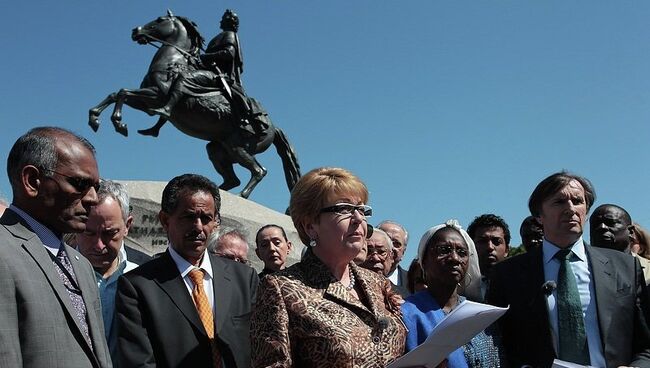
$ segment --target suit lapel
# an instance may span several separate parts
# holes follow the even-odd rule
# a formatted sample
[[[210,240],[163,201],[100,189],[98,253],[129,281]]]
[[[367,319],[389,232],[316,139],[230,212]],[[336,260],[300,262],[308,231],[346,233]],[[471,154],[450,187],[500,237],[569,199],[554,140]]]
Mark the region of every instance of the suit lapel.
[[[75,326],[72,327],[81,338],[85,347],[93,357],[93,353],[90,348],[85,339],[75,311],[71,303],[69,295],[59,275],[55,269],[53,261],[49,252],[42,243],[38,237],[29,227],[22,218],[9,209],[3,217],[8,220],[5,224],[6,228],[17,238],[22,240],[22,247],[35,262],[47,280],[55,295],[63,307],[63,311],[67,314],[68,319]]]
[[[214,297],[214,316],[215,330],[217,335],[220,333],[226,321],[232,298],[232,290],[230,272],[230,265],[216,256],[210,256],[210,260],[213,272],[213,276],[212,280]]]
[[[615,304],[609,302],[612,296],[616,295],[616,273],[611,262],[596,249],[590,246],[585,243],[585,247],[591,268],[593,282],[596,300],[597,312],[600,330],[601,340],[603,343],[607,340],[602,336],[609,336],[609,327],[611,323],[611,316],[616,313]]]
[[[385,303],[383,294],[377,294],[366,280],[366,279],[360,277],[357,271],[358,267],[356,265],[352,264],[349,266],[352,267],[354,273],[357,281],[361,287],[363,292],[370,307],[370,311],[374,316],[376,321],[380,319],[384,314],[379,306]],[[364,311],[368,311],[364,304],[359,303]],[[355,301],[357,299],[351,298]]]
[[[200,331],[207,337],[207,334],[200,319],[193,301],[187,289],[185,282],[178,271],[177,267],[167,250],[163,255],[160,256],[161,262],[160,273],[155,279],[155,281],[176,306],[183,315]]]
[[[23,248],[34,260],[52,288],[57,298],[62,305],[64,310],[68,315],[70,321],[72,321],[79,334],[83,334],[75,311],[71,303],[69,295],[59,275],[55,269],[54,265],[48,250],[43,245],[38,237],[33,233],[33,237],[23,243]]]

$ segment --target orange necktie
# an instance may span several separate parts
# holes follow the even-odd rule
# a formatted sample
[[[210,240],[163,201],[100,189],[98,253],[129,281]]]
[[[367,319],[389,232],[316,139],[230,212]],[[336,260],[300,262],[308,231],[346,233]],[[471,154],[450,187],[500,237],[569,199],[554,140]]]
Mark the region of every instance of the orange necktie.
[[[215,368],[221,368],[221,356],[214,338],[214,323],[212,310],[203,286],[204,278],[204,271],[201,269],[194,269],[188,273],[194,285],[192,292],[192,296],[200,318],[209,338],[213,354]]]

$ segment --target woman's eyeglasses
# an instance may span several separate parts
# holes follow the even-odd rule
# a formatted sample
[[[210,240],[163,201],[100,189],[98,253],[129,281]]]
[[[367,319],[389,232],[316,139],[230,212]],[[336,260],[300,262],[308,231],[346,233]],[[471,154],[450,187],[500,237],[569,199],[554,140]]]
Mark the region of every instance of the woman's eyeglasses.
[[[357,211],[365,217],[369,217],[372,216],[372,210],[371,206],[365,205],[357,205],[346,203],[339,203],[334,205],[320,209],[320,213],[333,213],[344,216],[348,216],[353,215],[354,211]]]
[[[452,252],[454,252],[461,258],[465,258],[469,256],[469,252],[467,249],[463,248],[455,248],[451,246],[447,245],[440,245],[434,248],[436,253],[439,257],[446,257],[450,256]]]

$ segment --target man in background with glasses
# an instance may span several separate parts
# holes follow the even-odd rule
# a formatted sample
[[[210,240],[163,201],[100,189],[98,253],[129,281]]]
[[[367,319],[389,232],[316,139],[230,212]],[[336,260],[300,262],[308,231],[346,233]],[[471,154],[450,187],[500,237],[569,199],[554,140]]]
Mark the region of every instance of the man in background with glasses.
[[[406,251],[408,240],[408,233],[403,225],[391,220],[386,220],[379,223],[377,227],[378,228],[386,232],[392,241],[393,257],[393,262],[391,268],[387,274],[390,281],[397,286],[403,291],[402,295],[407,296],[410,294],[407,288],[408,282],[408,271],[399,265]]]
[[[63,234],[85,232],[91,206],[96,204],[99,179],[94,147],[85,139],[69,131],[54,127],[38,127],[21,136],[14,144],[7,159],[7,171],[13,194],[12,203],[0,219],[0,344],[0,367],[111,367],[109,351],[106,343],[98,293],[93,270],[89,262],[74,249],[63,242]]]
[[[393,263],[393,252],[391,239],[385,232],[379,229],[374,229],[372,236],[366,240],[367,250],[366,260],[360,266],[386,277]]]
[[[392,268],[394,261],[394,253],[393,244],[389,235],[381,229],[374,229],[370,238],[366,240],[367,248],[367,253],[365,261],[360,266],[375,272],[387,278]],[[403,287],[395,284],[390,280],[392,289],[403,297],[407,297],[409,293],[405,286]]]
[[[210,252],[220,257],[232,260],[243,264],[250,265],[248,258],[249,245],[244,235],[240,232],[236,230],[232,230],[220,235],[214,233],[209,240],[208,249]]]

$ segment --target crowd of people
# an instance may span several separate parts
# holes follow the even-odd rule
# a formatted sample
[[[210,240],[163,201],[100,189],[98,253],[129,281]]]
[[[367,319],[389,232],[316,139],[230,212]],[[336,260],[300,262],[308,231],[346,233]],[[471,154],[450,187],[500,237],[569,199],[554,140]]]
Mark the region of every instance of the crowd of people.
[[[291,193],[289,212],[304,248],[300,262],[288,266],[287,257],[294,247],[283,228],[274,224],[263,225],[254,236],[254,253],[265,265],[259,273],[250,266],[248,238],[238,230],[220,232],[220,196],[217,184],[198,174],[182,174],[171,179],[163,189],[159,219],[170,243],[166,251],[150,257],[125,246],[124,240],[134,222],[127,192],[120,183],[100,178],[93,144],[74,133],[57,127],[36,127],[17,139],[7,157],[7,171],[13,193],[12,202],[0,208],[0,327],[0,367],[384,367],[424,342],[438,323],[466,300],[510,308],[498,321],[452,351],[439,367],[551,367],[556,359],[583,366],[606,367],[650,367],[650,302],[647,285],[650,281],[650,236],[620,205],[602,204],[589,213],[597,195],[588,179],[563,171],[546,177],[533,190],[528,203],[531,214],[519,227],[524,253],[512,256],[510,227],[498,214],[478,215],[466,229],[454,218],[430,228],[420,237],[416,258],[406,269],[401,266],[410,236],[403,225],[393,220],[371,225],[368,188],[359,177],[342,168],[316,168],[301,177]],[[583,232],[588,219],[591,245],[583,240]]]

